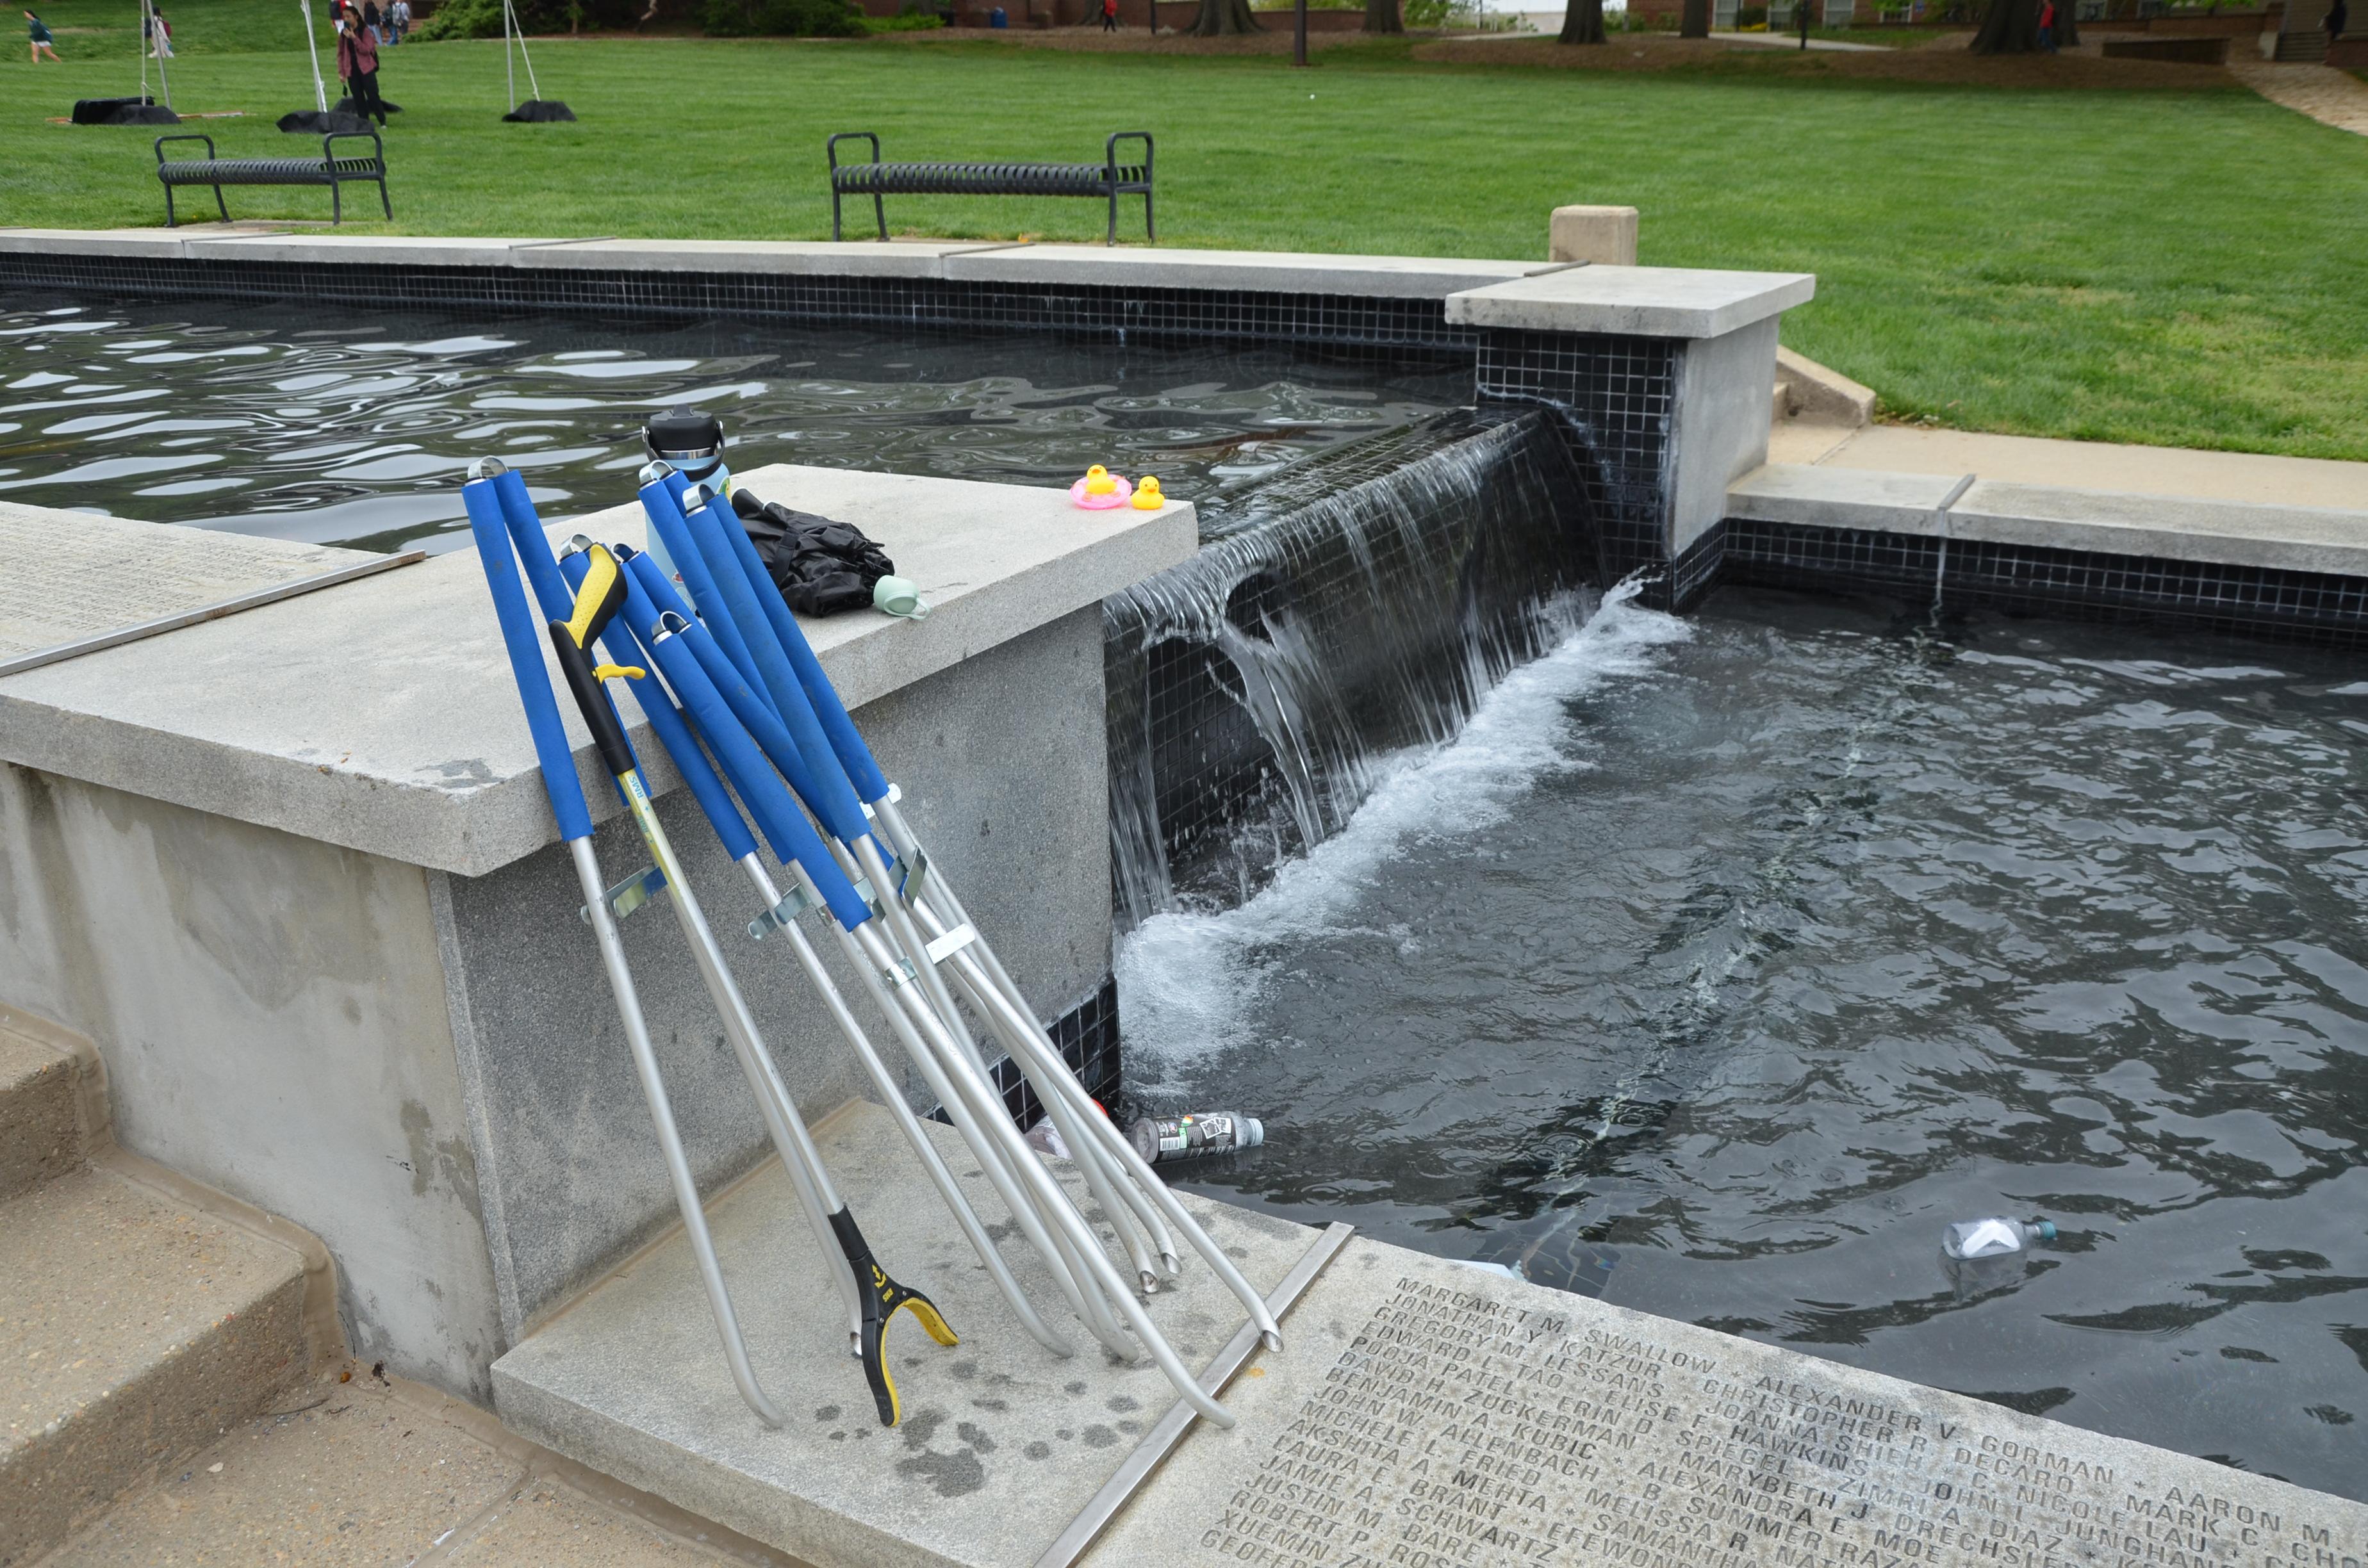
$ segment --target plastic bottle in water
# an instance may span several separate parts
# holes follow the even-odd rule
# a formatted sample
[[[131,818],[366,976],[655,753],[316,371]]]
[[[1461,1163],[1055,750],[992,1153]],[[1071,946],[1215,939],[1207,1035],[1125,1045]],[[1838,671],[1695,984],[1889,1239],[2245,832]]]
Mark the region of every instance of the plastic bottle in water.
[[[1945,1231],[1942,1241],[1942,1252],[1952,1259],[1972,1260],[2021,1253],[2037,1243],[2054,1241],[2058,1232],[2052,1222],[2044,1219],[2023,1221],[1998,1216],[1952,1223]]]
[[[1144,1160],[1151,1164],[1168,1163],[1255,1147],[1263,1143],[1263,1125],[1258,1119],[1233,1113],[1198,1113],[1168,1118],[1145,1118],[1133,1123],[1129,1135]]]

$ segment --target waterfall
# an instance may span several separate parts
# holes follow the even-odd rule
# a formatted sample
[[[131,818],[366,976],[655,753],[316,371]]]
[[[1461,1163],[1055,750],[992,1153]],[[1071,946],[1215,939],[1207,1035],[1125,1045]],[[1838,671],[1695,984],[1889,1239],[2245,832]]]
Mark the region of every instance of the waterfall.
[[[1551,634],[1541,608],[1595,576],[1596,540],[1581,479],[1551,409],[1458,411],[1304,461],[1229,497],[1202,515],[1203,549],[1191,560],[1104,601],[1114,892],[1122,929],[1184,900],[1233,904],[1247,898],[1282,858],[1326,839],[1367,795],[1377,758],[1410,744],[1452,740],[1485,693],[1510,668],[1543,652]]]

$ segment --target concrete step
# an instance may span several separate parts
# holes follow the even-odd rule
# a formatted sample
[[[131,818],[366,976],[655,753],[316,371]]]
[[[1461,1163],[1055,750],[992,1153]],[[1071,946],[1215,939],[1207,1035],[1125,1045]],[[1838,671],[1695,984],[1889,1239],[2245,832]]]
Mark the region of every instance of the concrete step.
[[[793,1560],[590,1471],[503,1430],[491,1415],[418,1385],[373,1378],[367,1368],[349,1368],[286,1395],[271,1412],[233,1427],[213,1445],[180,1461],[72,1536],[41,1563],[41,1568],[154,1568],[160,1564],[451,1565],[455,1568],[711,1568],[732,1562],[752,1568],[798,1568]]]
[[[2281,33],[2275,45],[2274,60],[2281,63],[2317,63],[2326,61],[2328,51],[2328,39],[2323,31],[2313,29]]]
[[[304,1256],[226,1221],[194,1212],[125,1174],[89,1166],[44,1177],[0,1207],[0,1568],[22,1568],[130,1489],[260,1412],[309,1372]]]
[[[80,1107],[80,1071],[75,1058],[45,1043],[0,1027],[0,1203],[16,1197],[41,1183],[78,1170],[87,1155],[86,1132]]]

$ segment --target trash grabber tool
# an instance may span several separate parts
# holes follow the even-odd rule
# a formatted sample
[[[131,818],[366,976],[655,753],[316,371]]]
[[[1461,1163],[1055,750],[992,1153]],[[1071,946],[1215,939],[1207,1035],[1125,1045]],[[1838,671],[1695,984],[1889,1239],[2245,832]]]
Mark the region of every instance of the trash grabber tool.
[[[803,1128],[768,1053],[756,1038],[753,1019],[743,1031],[732,1028],[731,1008],[723,994],[710,981],[709,988],[727,1023],[727,1031],[773,1142],[789,1172],[822,1256],[836,1260],[839,1244],[819,1190],[803,1172],[799,1153]],[[489,459],[485,464],[513,545],[549,624],[566,624],[575,614],[577,587],[564,580],[521,476]],[[609,890],[610,909],[620,920],[677,878],[654,857],[653,870]],[[848,1314],[849,1354],[860,1356],[864,1301],[860,1274],[849,1260],[832,1268]],[[673,754],[693,794],[705,805],[711,791],[720,801],[723,789],[685,733],[685,746]],[[609,668],[643,668],[637,646],[624,624],[612,618],[598,635],[612,655]],[[661,737],[682,725],[680,717],[660,695],[644,709]],[[630,812],[632,802],[626,775],[616,775],[612,780]],[[599,699],[613,720],[614,710],[603,690]],[[681,890],[676,905],[678,921],[684,916]],[[585,578],[581,564],[575,581]]]
[[[746,823],[671,702],[644,681],[632,687],[731,857],[756,888],[763,914],[749,926],[753,936],[774,926],[783,933],[796,957],[974,1251],[1032,1336],[1062,1357],[1075,1354],[1072,1346],[1042,1321],[958,1187],[955,1180],[812,947],[796,917],[807,908],[821,905],[835,921],[871,919],[870,908],[836,871],[811,828],[786,798],[766,799],[754,785],[744,790],[777,858],[791,872],[803,904],[782,897],[760,860]],[[619,546],[629,568],[626,607],[602,641],[614,655],[624,647],[654,663],[686,703],[710,711],[709,724],[734,738],[714,714],[721,702],[677,638],[661,640],[647,599],[633,581],[629,547]],[[586,574],[589,540],[576,536],[559,563],[572,586]],[[749,756],[736,771],[756,778],[764,772],[760,760]],[[818,875],[805,869],[815,862],[822,866]]]
[[[677,915],[801,1199],[826,1226],[824,1253],[853,1276],[858,1300],[857,1346],[882,1425],[895,1425],[901,1405],[883,1351],[886,1322],[899,1309],[910,1308],[931,1337],[945,1346],[958,1342],[929,1298],[895,1282],[874,1261],[783,1085],[661,825],[603,685],[609,678],[647,679],[646,669],[594,664],[590,644],[622,607],[627,590],[623,573],[609,551],[596,544],[588,551],[571,617],[549,623],[549,635],[562,670],[658,870],[667,881]]]
[[[1083,1091],[1033,1019],[1024,999],[967,914],[942,871],[930,866],[924,846],[898,810],[897,799],[741,527],[719,529],[750,586],[765,623],[788,660],[846,777],[895,856],[910,869],[901,884],[887,881],[877,845],[868,837],[846,842],[875,885],[894,890],[894,906],[939,902],[945,933],[968,926],[980,967],[1043,1049],[1030,1076],[1048,1107],[1063,1095],[1059,1080],[1081,1097]],[[1076,1119],[1088,1145],[1099,1149],[1126,1175],[1143,1198],[1192,1244],[1245,1307],[1270,1346],[1281,1345],[1281,1330],[1259,1295],[1117,1129],[1098,1114]],[[917,929],[906,948],[916,965],[936,971]],[[1014,1051],[1025,1073],[1031,1053]],[[905,933],[892,916],[890,924],[902,939]]]
[[[739,724],[715,687],[716,671],[731,681],[733,674],[700,622],[687,619],[670,584],[649,555],[636,553],[625,562],[636,590],[628,602],[628,614],[642,619],[650,652],[688,708],[735,790],[783,860],[836,888],[848,886],[843,872],[821,845],[767,759]],[[1095,1313],[1076,1278],[1084,1269],[1030,1208],[1008,1154],[980,1130],[965,1098],[954,1092],[931,1055],[933,1033],[925,1032],[889,996],[883,980],[892,974],[895,987],[909,985],[910,967],[893,956],[884,960],[866,952],[853,934],[873,913],[850,892],[859,914],[835,920],[837,937],[905,1044],[1032,1244],[1042,1254],[1073,1308],[1121,1354],[1118,1327],[1106,1312]],[[655,603],[677,607],[647,619]],[[1066,1353],[1065,1343],[1052,1337],[1047,1346]],[[738,692],[743,707],[754,699]],[[928,1030],[939,1027],[930,1014]],[[994,1119],[1004,1120],[999,1103]]]
[[[519,581],[503,514],[490,481],[479,472],[462,488],[463,500],[539,761],[545,790],[578,876],[586,907],[657,1137],[670,1183],[734,1381],[745,1402],[766,1426],[779,1429],[786,1419],[765,1393],[753,1371],[679,1134],[591,845],[592,824],[551,687],[533,619]]]

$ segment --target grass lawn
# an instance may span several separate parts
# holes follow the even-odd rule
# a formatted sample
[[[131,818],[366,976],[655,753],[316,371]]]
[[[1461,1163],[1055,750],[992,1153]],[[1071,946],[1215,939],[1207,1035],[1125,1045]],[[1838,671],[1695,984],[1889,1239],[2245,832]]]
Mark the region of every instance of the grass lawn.
[[[1096,156],[1109,130],[1144,126],[1158,134],[1161,238],[1179,245],[1542,257],[1548,209],[1570,201],[1634,203],[1644,210],[1642,259],[1652,264],[1815,270],[1819,298],[1786,319],[1787,343],[1876,387],[1891,414],[1968,428],[2368,460],[2368,142],[2271,105],[2207,70],[2188,68],[2186,90],[2095,90],[1804,76],[1801,58],[1731,45],[1715,65],[1649,72],[1476,63],[1420,62],[1404,40],[1331,46],[1304,73],[1273,56],[1087,51],[920,37],[822,43],[590,39],[537,44],[543,89],[583,117],[578,125],[505,126],[497,44],[408,45],[385,55],[382,90],[404,108],[389,135],[398,231],[428,234],[827,236],[821,144],[837,129],[877,129],[889,154]],[[67,65],[29,67],[19,41],[0,65],[0,222],[106,228],[162,221],[148,131],[51,125],[74,97],[131,91],[138,68],[129,0],[63,0],[47,8]],[[181,0],[173,80],[178,107],[249,113],[203,123],[233,155],[289,150],[270,120],[312,98],[290,0]],[[1101,216],[1093,203],[892,199],[891,223],[935,234],[1099,239]],[[235,216],[325,217],[324,192],[232,190]]]

